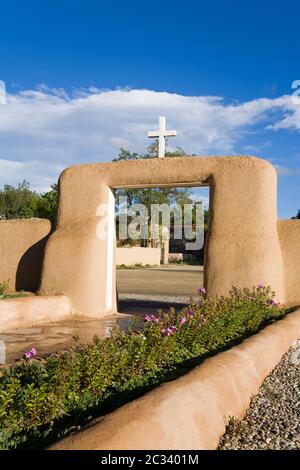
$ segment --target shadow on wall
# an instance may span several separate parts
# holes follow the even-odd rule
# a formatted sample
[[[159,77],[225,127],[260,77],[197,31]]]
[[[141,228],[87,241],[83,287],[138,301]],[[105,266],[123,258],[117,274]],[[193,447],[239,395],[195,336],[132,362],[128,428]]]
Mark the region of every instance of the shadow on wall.
[[[16,290],[18,291],[22,290],[26,291],[35,292],[39,290],[41,279],[42,271],[44,255],[45,247],[49,236],[46,236],[31,246],[23,255],[20,260],[18,264],[16,275]]]

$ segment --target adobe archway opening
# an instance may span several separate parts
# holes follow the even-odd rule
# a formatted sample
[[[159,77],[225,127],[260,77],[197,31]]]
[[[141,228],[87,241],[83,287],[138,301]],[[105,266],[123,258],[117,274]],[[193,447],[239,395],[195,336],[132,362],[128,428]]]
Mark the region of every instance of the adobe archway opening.
[[[162,187],[130,188],[113,188],[116,201],[115,207],[116,237],[116,272],[118,304],[118,312],[131,314],[142,315],[154,313],[159,309],[168,309],[173,306],[178,311],[189,303],[191,298],[197,299],[198,288],[203,287],[204,267],[204,246],[207,241],[207,234],[209,207],[209,186],[203,185],[182,184],[178,187],[166,185]]]
[[[232,286],[245,287],[263,283],[270,285],[276,291],[278,301],[284,301],[284,274],[281,250],[277,230],[276,172],[272,165],[265,161],[254,157],[180,157],[178,158],[152,159],[121,162],[76,165],[65,170],[59,180],[59,204],[57,229],[50,237],[46,246],[41,288],[41,294],[64,294],[69,297],[73,313],[90,317],[102,317],[117,311],[115,269],[115,244],[113,238],[114,226],[114,199],[112,189],[120,187],[124,188],[174,186],[210,186],[210,216],[209,241],[206,252],[205,286],[209,296],[226,295]],[[108,237],[100,239],[97,234],[99,223],[105,225]],[[107,213],[102,213],[102,206],[107,206]]]

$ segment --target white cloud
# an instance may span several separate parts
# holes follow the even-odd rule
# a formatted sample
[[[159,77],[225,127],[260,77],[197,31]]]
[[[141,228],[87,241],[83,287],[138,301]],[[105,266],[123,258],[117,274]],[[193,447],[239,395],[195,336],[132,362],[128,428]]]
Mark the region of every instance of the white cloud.
[[[24,163],[0,159],[0,165],[1,171],[5,172],[6,174],[10,174],[10,173],[14,174],[17,171],[25,167]]]
[[[274,130],[285,129],[289,129],[300,130],[300,101],[298,104],[292,101],[292,97],[289,96],[287,100],[286,104],[284,108],[284,117],[274,124],[268,127]]]
[[[26,179],[30,182],[32,187],[38,191],[45,191],[55,182],[58,176],[64,168],[54,163],[50,165],[44,165],[43,161],[25,161],[23,162],[0,159],[0,185],[9,184],[16,184]]]
[[[278,176],[286,176],[299,175],[300,173],[300,169],[298,168],[292,168],[275,164],[274,165],[274,166],[277,172]]]
[[[132,151],[143,152],[150,142],[147,138],[147,131],[156,127],[158,115],[166,115],[168,127],[177,129],[178,137],[169,141],[173,148],[176,145],[184,148],[186,152],[198,154],[233,154],[243,147],[245,137],[257,125],[274,130],[285,128],[300,130],[300,107],[292,103],[291,96],[284,96],[274,99],[262,98],[243,103],[227,104],[219,97],[188,96],[147,90],[75,90],[71,97],[62,89],[51,90],[45,84],[34,90],[26,90],[15,95],[7,94],[7,105],[0,105],[0,185],[7,183],[15,184],[24,178],[28,179],[35,188],[45,189],[56,180],[60,172],[64,167],[80,162],[108,161],[117,156],[119,146],[125,147]]]

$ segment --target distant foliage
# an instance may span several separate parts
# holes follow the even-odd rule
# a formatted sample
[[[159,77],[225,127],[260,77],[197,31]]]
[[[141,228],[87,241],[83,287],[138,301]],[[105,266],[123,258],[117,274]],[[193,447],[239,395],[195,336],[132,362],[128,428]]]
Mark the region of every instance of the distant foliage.
[[[300,210],[299,208],[297,215],[294,217],[291,218],[293,219],[300,219]]]
[[[96,337],[92,345],[76,345],[67,352],[38,359],[23,360],[15,366],[1,370],[0,385],[0,449],[27,448],[43,448],[50,442],[63,436],[69,431],[77,428],[93,417],[101,415],[125,402],[138,396],[162,382],[179,376],[208,356],[230,346],[255,332],[264,325],[282,316],[283,312],[273,299],[274,293],[260,284],[257,288],[240,290],[233,288],[229,296],[211,300],[206,298],[205,288],[199,289],[200,300],[183,309],[178,315],[172,308],[168,313],[160,312],[156,315],[145,315],[144,326],[140,328],[134,323],[127,334],[116,329],[111,337],[101,340]]]
[[[17,187],[6,185],[0,191],[0,219],[20,219],[24,218],[26,219],[35,217],[40,218],[46,218],[55,223],[56,217],[58,196],[57,185],[52,185],[50,191],[40,194],[30,189],[30,184],[25,180],[21,183],[19,183]]]
[[[115,193],[116,199],[116,216],[117,235],[118,233],[119,215],[124,209],[118,205],[118,198],[121,196],[127,196],[128,205],[137,204],[142,204],[148,209],[149,217],[148,223],[151,224],[151,204],[166,204],[172,208],[175,204],[184,207],[184,204],[193,204],[193,213],[192,217],[193,223],[195,223],[196,209],[196,205],[192,198],[192,193],[190,189],[186,187],[163,187],[159,188],[135,189],[117,189]],[[141,154],[133,153],[128,150],[121,148],[118,157],[112,160],[114,161],[129,161],[133,160],[154,158],[158,156],[158,140],[155,140],[152,144],[148,146],[145,154]],[[165,158],[183,157],[188,156],[183,149],[179,148],[172,151],[166,151]],[[140,241],[133,240],[129,238],[120,242],[118,239],[118,246],[131,246],[140,244]],[[204,210],[205,230],[207,230],[208,224],[208,211]],[[171,212],[171,226],[173,222],[174,214]],[[130,221],[130,217],[128,217],[128,224]]]
[[[150,211],[151,204],[161,204],[166,203],[171,206],[175,203],[182,205],[186,203],[191,203],[192,201],[190,197],[191,194],[189,188],[171,188],[159,188],[137,189],[130,190],[126,189],[120,189],[116,190],[116,198],[119,196],[127,196],[128,202],[130,204],[144,204],[148,209]],[[118,158],[112,160],[114,161],[127,161],[141,159],[147,159],[157,157],[158,151],[158,141],[154,141],[147,149],[147,153],[140,155],[121,148]],[[179,148],[171,152],[166,152],[166,158],[179,157],[186,156],[185,151]]]

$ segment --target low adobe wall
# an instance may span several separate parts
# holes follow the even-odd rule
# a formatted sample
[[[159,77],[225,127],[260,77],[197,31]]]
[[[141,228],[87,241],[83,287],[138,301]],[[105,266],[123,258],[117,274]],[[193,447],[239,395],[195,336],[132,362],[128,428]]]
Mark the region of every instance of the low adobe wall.
[[[300,305],[300,220],[294,219],[296,220],[279,220],[277,224],[283,259],[285,277],[284,281],[285,287],[285,302],[287,303]]]
[[[56,322],[70,318],[71,314],[71,309],[69,300],[66,296],[60,295],[55,296],[46,296],[48,297],[34,296],[24,297],[0,300],[0,331],[24,328],[41,325],[50,322]]]
[[[116,265],[122,265],[131,266],[136,264],[151,265],[160,265],[161,252],[161,248],[151,248],[135,247],[125,248],[118,247],[116,250]]]
[[[184,376],[172,382],[164,384],[153,391],[113,412],[97,423],[53,445],[51,449],[71,450],[76,449],[103,450],[124,450],[153,449],[162,450],[185,449],[215,449],[224,430],[229,417],[242,418],[249,406],[251,396],[257,393],[264,379],[274,368],[296,339],[300,338],[300,309],[283,319],[272,324],[234,348],[206,360],[200,365]]]
[[[6,220],[0,221],[0,282],[8,282],[10,290],[23,290],[33,292],[38,290],[41,277],[43,258],[45,246],[51,227],[50,221],[43,219],[17,219],[15,220]]]

